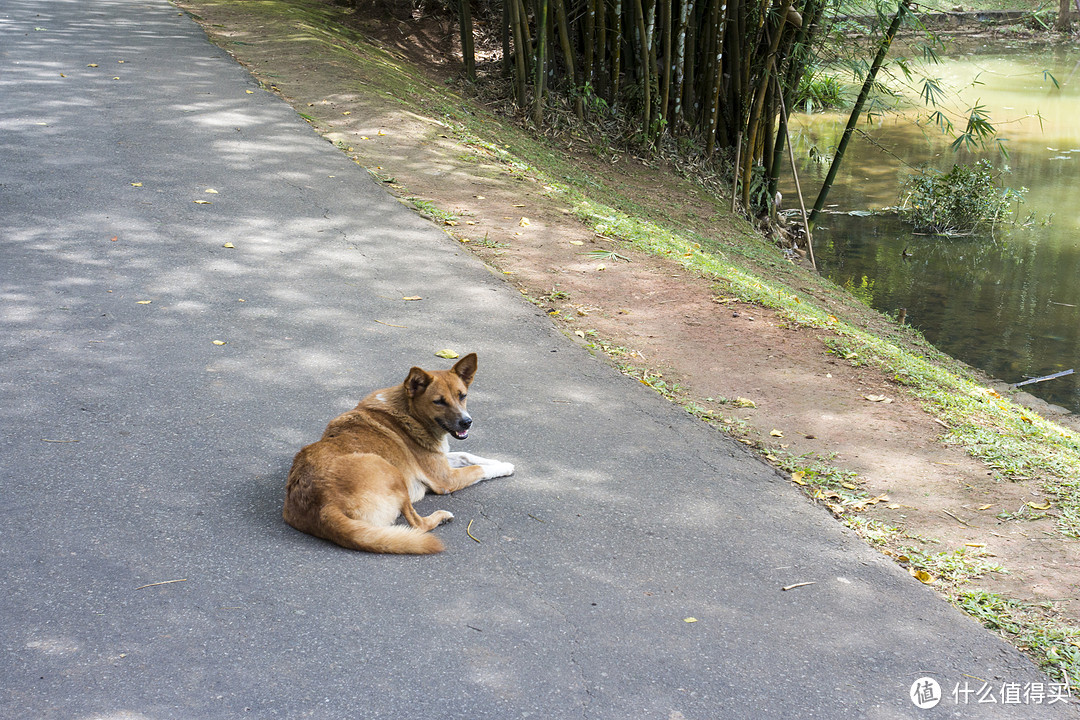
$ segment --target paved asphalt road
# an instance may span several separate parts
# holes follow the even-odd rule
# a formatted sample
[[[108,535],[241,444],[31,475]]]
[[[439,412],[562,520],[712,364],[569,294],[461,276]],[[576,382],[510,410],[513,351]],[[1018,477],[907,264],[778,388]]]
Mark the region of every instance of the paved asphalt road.
[[[766,465],[561,337],[537,311],[438,230],[407,211],[206,39],[192,21],[162,0],[0,0],[0,539],[0,618],[0,718],[142,720],[222,718],[686,718],[1075,717],[1074,708],[1036,695],[1003,704],[1012,690],[1052,690],[1035,666],[845,531]],[[433,558],[388,557],[349,552],[291,530],[279,516],[291,456],[368,390],[400,382],[411,364],[446,367],[432,352],[445,347],[480,353],[480,368],[469,405],[478,425],[462,449],[516,463],[517,474],[419,505],[453,510],[459,521],[438,530],[449,550]],[[908,690],[923,675],[938,680],[944,699],[930,711],[916,708]]]

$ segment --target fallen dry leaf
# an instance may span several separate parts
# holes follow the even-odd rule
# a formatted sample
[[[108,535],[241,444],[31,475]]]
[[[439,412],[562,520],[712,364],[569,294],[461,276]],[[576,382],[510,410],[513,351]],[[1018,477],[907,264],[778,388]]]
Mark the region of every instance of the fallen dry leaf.
[[[864,395],[863,397],[868,400],[872,402],[887,404],[894,401],[886,396],[882,395]]]
[[[221,346],[226,344],[226,342],[224,341],[219,340],[215,340],[211,342],[215,345]]]
[[[783,433],[777,429],[773,429],[770,433],[771,436],[774,437],[780,438],[784,437]]]
[[[737,397],[734,404],[736,407],[743,408],[756,408],[756,403],[749,399],[741,397]]]
[[[153,302],[150,300],[139,300],[141,301],[136,301],[136,304],[150,304]]]
[[[458,353],[450,349],[443,349],[435,352],[435,356],[447,359],[455,359],[459,357]]]
[[[806,486],[807,482],[803,478],[805,477],[805,473],[801,470],[791,474],[791,481],[801,486]]]
[[[236,247],[230,242],[225,242],[222,247],[232,249]]]
[[[194,200],[193,202],[196,204],[213,204],[209,201],[203,200]]]
[[[407,301],[418,301],[422,299],[422,297],[420,296],[404,296],[403,295],[402,300]]]
[[[692,617],[686,617],[688,618],[684,618],[684,622],[687,623],[694,623],[698,621],[696,618]]]
[[[919,569],[911,568],[909,571],[911,575],[924,584],[932,584],[935,582],[935,578],[926,571]]]
[[[521,217],[518,223],[520,227],[526,227],[530,225],[531,224],[528,218],[524,217]]]

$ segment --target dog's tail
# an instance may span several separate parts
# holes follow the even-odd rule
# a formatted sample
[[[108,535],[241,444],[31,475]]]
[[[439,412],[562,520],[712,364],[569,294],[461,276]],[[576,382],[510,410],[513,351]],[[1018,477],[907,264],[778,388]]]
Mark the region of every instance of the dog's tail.
[[[327,506],[322,511],[321,535],[326,539],[346,548],[376,553],[411,554],[431,554],[443,551],[445,547],[438,537],[419,529],[404,525],[379,526],[349,517],[337,507]]]

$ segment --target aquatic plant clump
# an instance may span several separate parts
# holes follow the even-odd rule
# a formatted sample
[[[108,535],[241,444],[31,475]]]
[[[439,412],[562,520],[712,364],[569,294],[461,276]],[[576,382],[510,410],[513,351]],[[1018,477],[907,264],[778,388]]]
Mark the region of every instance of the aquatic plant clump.
[[[1009,213],[1011,201],[1019,197],[1021,192],[999,186],[999,176],[988,161],[980,160],[973,164],[957,164],[945,175],[934,169],[926,169],[909,177],[902,187],[902,196],[898,211],[901,220],[914,226],[917,232],[955,235],[972,233],[981,226],[994,224]]]

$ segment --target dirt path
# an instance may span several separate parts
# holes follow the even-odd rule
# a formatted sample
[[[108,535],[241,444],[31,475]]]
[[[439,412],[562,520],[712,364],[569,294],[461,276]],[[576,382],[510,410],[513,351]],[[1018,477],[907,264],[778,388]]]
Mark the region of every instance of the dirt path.
[[[460,141],[438,118],[416,113],[360,81],[330,53],[317,57],[307,44],[280,42],[280,30],[255,23],[237,6],[183,2],[206,24],[209,34],[315,123],[317,128],[400,195],[421,198],[455,217],[445,229],[550,313],[571,339],[601,347],[627,372],[672,390],[679,401],[716,414],[732,433],[776,462],[799,455],[806,466],[818,461],[850,473],[847,484],[866,491],[871,502],[845,504],[844,493],[817,498],[839,512],[900,528],[900,534],[885,534],[875,523],[855,522],[895,557],[912,549],[928,554],[949,553],[1002,567],[971,580],[969,585],[1016,599],[1054,603],[1048,611],[1080,625],[1080,545],[1056,532],[1052,520],[1032,511],[1045,500],[1035,481],[1006,481],[959,449],[941,444],[942,425],[882,372],[837,356],[824,343],[828,332],[792,328],[772,311],[724,298],[711,281],[689,273],[675,261],[648,256],[596,235],[529,173],[499,160],[489,149]],[[569,145],[567,152],[612,186],[640,189],[644,202],[661,192],[674,220],[703,223],[714,211],[698,189],[655,164],[613,153],[602,158]],[[437,41],[441,30],[398,20],[396,52],[427,60],[426,44]],[[860,324],[886,327],[885,318],[846,304],[845,317],[861,312]],[[428,65],[432,85],[453,81],[456,69]],[[762,242],[735,230],[724,242]],[[594,249],[618,252],[604,260],[588,253]],[[365,31],[374,34],[382,25],[360,22]]]

